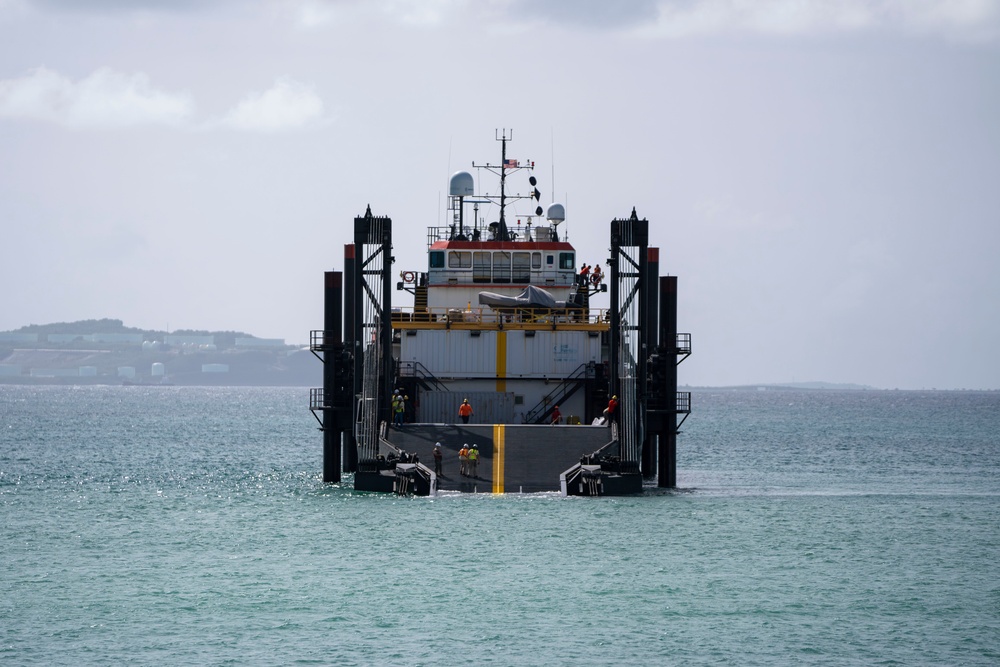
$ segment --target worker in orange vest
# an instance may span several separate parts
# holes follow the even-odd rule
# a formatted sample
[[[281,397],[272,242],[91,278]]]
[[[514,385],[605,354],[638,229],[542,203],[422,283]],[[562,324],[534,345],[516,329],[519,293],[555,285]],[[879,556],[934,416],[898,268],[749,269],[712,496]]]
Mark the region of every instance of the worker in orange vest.
[[[464,398],[462,403],[459,409],[459,414],[464,424],[468,424],[469,420],[473,413],[472,407],[469,403],[468,398]]]
[[[597,265],[594,269],[592,274],[591,279],[592,284],[596,286],[600,284],[603,280],[604,276],[600,265]]]
[[[460,473],[463,477],[468,475],[468,459],[469,449],[468,444],[463,444],[463,447],[459,451],[460,469]]]
[[[618,404],[618,398],[616,394],[609,400],[607,408],[603,411],[604,421],[605,424],[610,425],[610,424],[614,418],[616,409]]]

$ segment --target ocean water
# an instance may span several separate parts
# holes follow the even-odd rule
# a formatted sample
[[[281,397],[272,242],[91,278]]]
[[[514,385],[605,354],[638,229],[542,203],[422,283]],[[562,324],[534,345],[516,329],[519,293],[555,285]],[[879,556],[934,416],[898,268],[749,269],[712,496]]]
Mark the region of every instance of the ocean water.
[[[678,443],[678,491],[649,490],[641,497],[589,499],[539,495],[446,495],[431,499],[372,495],[320,483],[322,443],[303,388],[0,387],[0,663],[15,665],[190,664],[479,665],[1000,665],[1000,392],[903,392],[699,391]]]

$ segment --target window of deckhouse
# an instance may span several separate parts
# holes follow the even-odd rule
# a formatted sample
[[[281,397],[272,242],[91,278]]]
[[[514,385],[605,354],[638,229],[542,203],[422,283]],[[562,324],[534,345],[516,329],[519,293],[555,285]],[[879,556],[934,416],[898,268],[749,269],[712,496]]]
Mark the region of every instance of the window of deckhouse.
[[[529,283],[531,271],[531,253],[527,252],[514,252],[513,255],[511,283]]]
[[[448,262],[449,268],[458,268],[467,269],[472,267],[472,253],[467,251],[463,252],[453,251],[449,253]]]
[[[492,265],[490,252],[473,252],[473,282],[492,282],[491,269]]]
[[[493,279],[495,283],[507,283],[511,282],[511,252],[499,251],[494,253],[493,260]]]

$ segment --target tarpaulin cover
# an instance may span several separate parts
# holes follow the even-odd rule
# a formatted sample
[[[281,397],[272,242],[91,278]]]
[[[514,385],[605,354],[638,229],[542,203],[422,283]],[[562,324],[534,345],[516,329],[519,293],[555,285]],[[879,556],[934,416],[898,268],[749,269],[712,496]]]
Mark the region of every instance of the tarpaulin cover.
[[[558,301],[547,291],[536,286],[528,285],[518,296],[510,296],[489,292],[479,292],[479,305],[485,305],[498,308],[539,308],[562,309],[566,307],[566,301]]]

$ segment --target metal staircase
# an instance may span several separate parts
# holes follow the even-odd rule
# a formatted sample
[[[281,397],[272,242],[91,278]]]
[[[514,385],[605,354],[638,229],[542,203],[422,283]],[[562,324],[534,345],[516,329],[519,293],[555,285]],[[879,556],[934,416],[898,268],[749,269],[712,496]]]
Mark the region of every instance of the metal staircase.
[[[547,395],[525,415],[524,423],[531,424],[539,424],[546,423],[551,416],[554,407],[564,403],[585,385],[587,380],[594,377],[596,367],[592,362],[580,366],[564,379]]]

